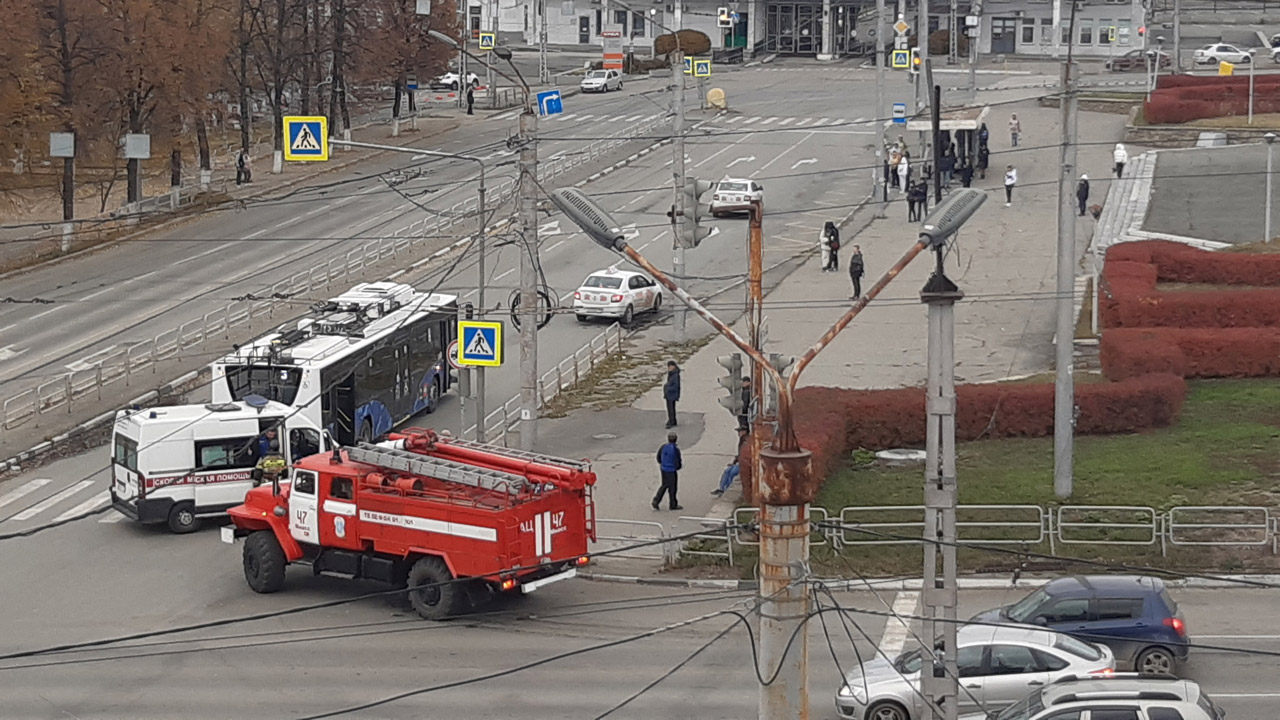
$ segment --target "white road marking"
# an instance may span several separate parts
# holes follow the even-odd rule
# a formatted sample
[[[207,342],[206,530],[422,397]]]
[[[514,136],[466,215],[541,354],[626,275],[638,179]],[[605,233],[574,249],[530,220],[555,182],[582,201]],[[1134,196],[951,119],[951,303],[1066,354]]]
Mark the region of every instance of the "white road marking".
[[[648,241],[643,244],[639,246],[638,245],[637,251],[642,251],[650,245],[652,241]]]
[[[818,159],[814,158],[809,158],[805,159],[800,159],[789,168],[793,170],[803,165],[816,163]]]
[[[567,241],[564,240],[560,240],[543,250],[543,252],[550,252],[562,245]]]
[[[268,232],[269,228],[264,228],[248,235],[243,239],[253,239],[258,237]],[[347,199],[352,199],[351,197]]]
[[[14,349],[15,345],[11,344],[0,348],[0,361],[8,360],[19,355],[27,350],[27,348]]]
[[[804,126],[812,122],[813,118],[803,118],[797,122],[797,127]]]
[[[12,519],[21,521],[32,518],[93,484],[94,480],[83,480],[78,483],[69,487],[50,497],[14,515]]]
[[[764,119],[761,123],[761,125],[768,125],[778,120],[778,117],[771,117]]]
[[[478,289],[473,289],[465,293],[463,297],[470,297],[477,294],[478,293]]]
[[[644,117],[643,115],[635,115],[625,119],[625,122],[631,123],[636,121]]]
[[[121,522],[127,519],[124,515],[118,512],[110,513],[98,520],[99,524],[113,524]]]
[[[883,656],[893,659],[900,655],[904,647],[909,631],[908,625],[900,617],[915,615],[920,595],[919,591],[901,591],[896,594],[892,607],[892,613],[899,616],[887,619],[886,626],[878,647]]]
[[[49,478],[36,478],[13,490],[0,498],[0,508],[6,506],[40,488],[49,484],[54,481]]]
[[[748,125],[752,124],[756,122],[761,119],[758,117],[750,117],[745,120],[744,125]]]
[[[828,124],[831,121],[827,118],[816,118],[814,122],[809,127],[816,127]]]
[[[110,493],[105,491],[99,494],[61,514],[54,518],[54,522],[60,522],[99,508],[110,502]]]
[[[767,163],[752,173],[752,177],[765,170],[778,160],[811,138],[814,133],[805,133],[803,137],[784,150]]]
[[[722,148],[698,163],[695,164],[694,167],[699,167],[712,159],[734,147],[738,144],[754,137],[754,133],[743,134],[737,141]]]
[[[726,119],[725,122],[727,124],[733,124],[738,122],[744,119],[743,116],[733,116]]]
[[[757,158],[754,156],[749,156],[747,157],[741,157],[737,158],[729,163],[726,167],[726,169],[731,168],[735,165],[740,162],[752,162]]]
[[[793,122],[797,119],[793,117],[788,117],[782,119],[779,123],[780,126],[784,126]]]
[[[560,301],[563,302],[572,297],[577,290],[573,290],[568,292],[560,298]]]
[[[514,272],[516,269],[512,268],[495,277],[493,280],[494,282],[498,281]]]
[[[273,226],[273,229],[279,229],[303,219],[304,217],[303,215],[299,215],[292,218],[283,221]]]
[[[191,262],[217,252],[223,251],[225,247],[221,245],[178,261],[173,264],[179,265]]]

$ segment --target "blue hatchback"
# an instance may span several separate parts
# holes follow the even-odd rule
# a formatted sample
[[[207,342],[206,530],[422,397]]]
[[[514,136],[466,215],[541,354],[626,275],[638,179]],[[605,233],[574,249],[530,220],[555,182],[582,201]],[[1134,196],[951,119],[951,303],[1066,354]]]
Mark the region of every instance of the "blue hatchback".
[[[1014,623],[1039,625],[1088,641],[1106,645],[1114,652],[1118,664],[1131,664],[1134,670],[1146,674],[1173,674],[1176,661],[1185,661],[1189,653],[1189,641],[1184,620],[1161,579],[1146,576],[1096,575],[1059,578],[1051,581],[1015,604],[983,612],[971,618],[975,622]]]

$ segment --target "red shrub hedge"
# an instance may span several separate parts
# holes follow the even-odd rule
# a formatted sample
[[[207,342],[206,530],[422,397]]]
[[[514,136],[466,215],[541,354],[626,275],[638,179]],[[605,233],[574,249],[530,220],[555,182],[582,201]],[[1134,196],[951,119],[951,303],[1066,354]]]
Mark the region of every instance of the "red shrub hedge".
[[[842,461],[848,451],[857,448],[879,449],[921,446],[925,441],[925,389],[917,388],[870,391],[817,387],[800,388],[796,398],[796,432],[801,445],[812,452],[815,477],[827,477]],[[1178,418],[1185,394],[1185,380],[1173,374],[1150,374],[1121,382],[1076,386],[1076,401],[1080,411],[1077,423],[1078,432],[1088,434],[1121,433],[1171,425]],[[1053,433],[1054,388],[1051,382],[1031,385],[995,384],[964,385],[957,387],[956,441],[1012,437],[1044,437]]]
[[[1100,346],[1102,367],[1107,378],[1115,382],[1152,373],[1172,373],[1184,377],[1256,377],[1280,375],[1280,329],[1272,328],[1116,328],[1103,333]]]
[[[1121,243],[1112,246],[1107,255],[1107,261],[1129,261],[1154,265],[1159,281],[1216,284],[1232,284],[1256,286],[1280,286],[1280,254],[1252,254],[1226,253],[1202,250],[1182,243],[1164,240]]]
[[[1215,86],[1242,86],[1247,89],[1249,79],[1247,73],[1229,76],[1216,76],[1172,75],[1174,74],[1162,75],[1158,78],[1157,91],[1176,88]],[[1275,84],[1280,83],[1280,76],[1274,75],[1256,75],[1255,80],[1255,88],[1267,84]]]
[[[1248,114],[1249,76],[1216,77],[1162,76],[1156,90],[1144,105],[1144,115],[1148,122],[1159,124],[1187,122],[1194,119]],[[1267,75],[1256,78],[1254,88],[1255,112],[1276,112],[1280,105],[1280,76]]]

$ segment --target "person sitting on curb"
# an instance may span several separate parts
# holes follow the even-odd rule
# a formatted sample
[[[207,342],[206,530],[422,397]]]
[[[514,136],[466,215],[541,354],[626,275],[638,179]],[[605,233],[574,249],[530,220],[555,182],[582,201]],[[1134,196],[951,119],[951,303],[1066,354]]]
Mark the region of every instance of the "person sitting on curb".
[[[740,457],[743,448],[749,437],[749,429],[744,426],[737,427],[738,439],[737,451],[734,456],[722,474],[718,488],[710,493],[715,496],[720,496],[730,487],[735,479],[739,477],[740,473]]]

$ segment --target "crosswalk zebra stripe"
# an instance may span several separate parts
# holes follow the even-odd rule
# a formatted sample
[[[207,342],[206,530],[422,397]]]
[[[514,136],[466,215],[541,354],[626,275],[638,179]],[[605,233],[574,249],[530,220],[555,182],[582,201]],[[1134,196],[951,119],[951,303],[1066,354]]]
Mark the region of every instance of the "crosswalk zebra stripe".
[[[0,498],[0,507],[3,507],[54,481],[49,478],[36,478],[13,490]]]
[[[68,498],[74,495],[93,484],[94,480],[83,480],[52,496],[14,515],[12,519],[21,521],[30,519]]]
[[[745,120],[744,125],[752,124],[761,119],[758,117],[749,117]]]
[[[765,119],[761,123],[761,125],[767,125],[771,124],[779,118],[774,117],[770,117]]]
[[[726,124],[733,124],[745,119],[741,116],[733,116],[725,120]]]
[[[99,494],[61,514],[54,518],[54,522],[60,522],[96,509],[105,505],[111,500],[108,492],[105,491]]]
[[[827,118],[816,118],[814,122],[809,127],[816,127],[825,125],[832,121]]]
[[[806,126],[813,121],[813,118],[806,118],[808,117],[800,119],[797,123],[797,126]]]
[[[779,124],[783,126],[787,125],[795,121],[798,118],[788,117],[782,119]]]

